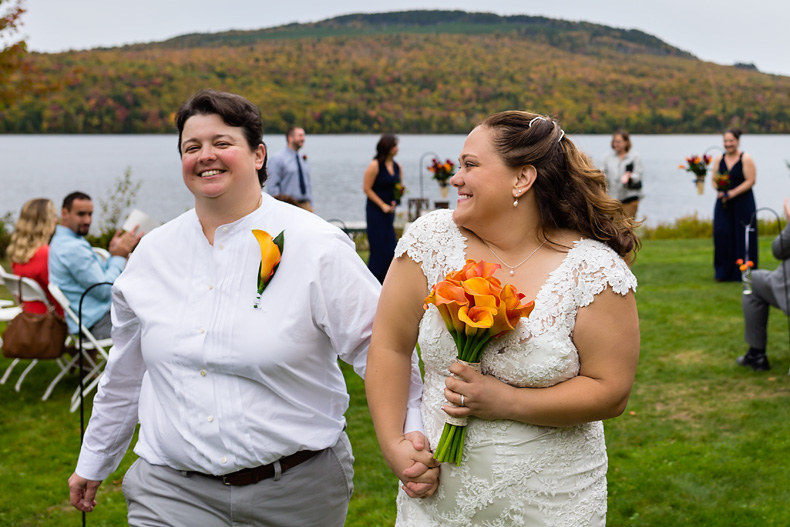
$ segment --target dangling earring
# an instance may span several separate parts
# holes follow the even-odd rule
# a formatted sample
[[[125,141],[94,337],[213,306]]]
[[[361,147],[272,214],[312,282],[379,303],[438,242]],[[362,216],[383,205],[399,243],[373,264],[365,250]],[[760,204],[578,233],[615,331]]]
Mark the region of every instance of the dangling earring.
[[[517,197],[513,203],[513,207],[517,207],[518,203],[518,199]],[[517,194],[520,194],[522,192],[520,188],[517,192]]]

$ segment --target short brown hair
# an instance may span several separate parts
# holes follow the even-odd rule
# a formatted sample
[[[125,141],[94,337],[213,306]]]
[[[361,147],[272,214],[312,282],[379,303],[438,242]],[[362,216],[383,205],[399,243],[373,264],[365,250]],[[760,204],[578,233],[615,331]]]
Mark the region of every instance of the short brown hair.
[[[227,125],[241,128],[246,141],[250,149],[254,151],[263,141],[262,117],[259,109],[256,105],[240,95],[208,89],[205,89],[197,92],[185,102],[177,112],[175,120],[178,131],[178,150],[180,156],[183,129],[186,122],[190,117],[197,115],[218,115]],[[267,178],[266,161],[258,172],[259,185],[263,186]]]

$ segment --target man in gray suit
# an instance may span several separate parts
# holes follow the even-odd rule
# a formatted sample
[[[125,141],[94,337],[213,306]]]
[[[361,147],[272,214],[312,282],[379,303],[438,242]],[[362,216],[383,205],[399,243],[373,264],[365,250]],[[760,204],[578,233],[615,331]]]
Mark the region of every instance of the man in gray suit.
[[[783,262],[775,271],[758,270],[752,271],[752,293],[743,295],[742,303],[745,325],[745,340],[750,347],[746,354],[737,358],[737,363],[743,366],[749,366],[758,371],[765,371],[771,369],[766,354],[767,332],[767,325],[770,305],[776,307],[788,314],[788,295],[790,275],[790,222],[772,242],[772,251],[774,256]],[[790,205],[785,198],[784,205],[785,216],[790,220]]]

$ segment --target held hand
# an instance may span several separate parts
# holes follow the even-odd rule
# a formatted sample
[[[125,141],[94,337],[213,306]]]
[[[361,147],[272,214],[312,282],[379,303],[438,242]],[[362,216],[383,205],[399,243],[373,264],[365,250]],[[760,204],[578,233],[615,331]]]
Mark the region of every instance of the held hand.
[[[726,202],[729,198],[728,192],[726,191],[719,191],[718,194],[718,198],[723,202],[721,203],[726,203]]]
[[[415,460],[411,467],[406,468],[403,472],[404,477],[414,479],[405,483],[402,488],[411,497],[427,497],[432,495],[438,487],[439,468],[438,463],[432,456],[427,439],[422,432],[414,431],[406,434],[404,437],[411,442],[414,449],[419,452],[423,452],[430,457],[419,460]],[[421,483],[416,480],[421,478]]]
[[[458,407],[447,405],[441,408],[449,415],[455,417],[463,417],[473,415],[480,418],[489,420],[507,418],[505,411],[508,407],[507,401],[514,388],[489,375],[483,375],[468,367],[461,364],[455,363],[450,368],[450,372],[458,377],[447,377],[445,383],[446,387],[444,391],[445,398]],[[461,395],[465,397],[461,407]]]
[[[136,234],[138,226],[135,226],[131,231],[125,232],[120,229],[117,231],[110,242],[108,250],[112,256],[117,256],[128,257],[143,235],[145,233]]]
[[[91,512],[94,508],[96,504],[95,498],[97,490],[102,481],[88,480],[79,476],[74,472],[68,480],[70,499],[71,505],[83,512]]]
[[[631,177],[631,172],[629,171],[627,172],[625,172],[621,178],[621,183],[625,185],[626,184],[630,181]]]
[[[438,486],[438,464],[427,447],[428,443],[424,436],[419,432],[412,432],[397,439],[385,453],[385,458],[391,469],[403,484],[402,488],[412,498],[431,496]]]

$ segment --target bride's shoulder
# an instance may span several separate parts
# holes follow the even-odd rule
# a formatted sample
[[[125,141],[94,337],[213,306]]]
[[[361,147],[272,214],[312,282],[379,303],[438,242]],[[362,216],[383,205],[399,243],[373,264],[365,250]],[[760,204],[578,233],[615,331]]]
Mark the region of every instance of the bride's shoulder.
[[[567,257],[571,260],[571,272],[575,273],[582,281],[586,281],[604,286],[609,285],[619,294],[624,294],[631,290],[636,290],[637,281],[625,260],[612,248],[601,241],[590,239],[580,239],[575,242]]]

